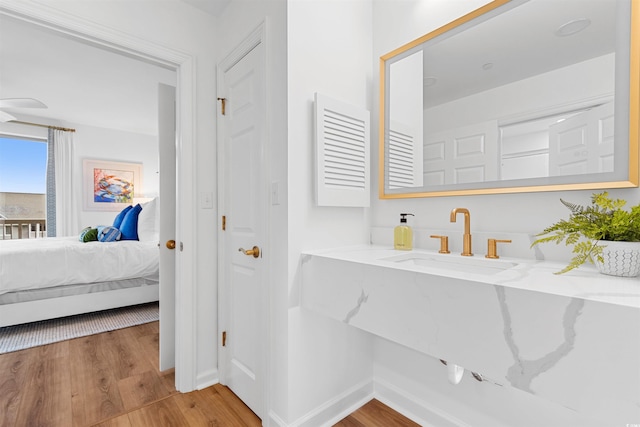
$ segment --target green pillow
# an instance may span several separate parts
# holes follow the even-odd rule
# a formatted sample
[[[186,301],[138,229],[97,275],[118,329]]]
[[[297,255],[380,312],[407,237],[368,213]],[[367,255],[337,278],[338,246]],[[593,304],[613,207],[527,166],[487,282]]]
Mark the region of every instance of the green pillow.
[[[85,228],[81,234],[81,240],[84,242],[94,241],[98,241],[98,229],[96,228],[89,228],[87,231]]]
[[[92,227],[90,227],[85,227],[81,232],[79,236],[79,241],[81,242],[85,241],[83,240],[85,235],[91,228]]]

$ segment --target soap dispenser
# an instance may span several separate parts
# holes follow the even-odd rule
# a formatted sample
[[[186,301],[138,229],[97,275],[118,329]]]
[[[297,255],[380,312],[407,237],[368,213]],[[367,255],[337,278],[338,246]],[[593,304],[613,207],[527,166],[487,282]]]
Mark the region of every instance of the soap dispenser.
[[[407,220],[406,216],[410,215],[413,216],[415,215],[408,213],[401,213],[400,216],[401,217],[399,225],[395,227],[394,232],[394,249],[399,250],[412,250],[413,242],[413,233],[411,227],[407,225]]]

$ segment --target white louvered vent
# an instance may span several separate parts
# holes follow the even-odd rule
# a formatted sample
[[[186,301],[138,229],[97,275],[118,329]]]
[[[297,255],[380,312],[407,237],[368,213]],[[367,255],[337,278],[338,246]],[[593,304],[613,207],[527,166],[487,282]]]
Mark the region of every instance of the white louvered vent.
[[[412,132],[408,126],[396,123],[392,123],[388,136],[387,168],[388,172],[388,188],[393,189],[412,187],[416,187],[416,164],[415,139]]]
[[[315,100],[316,154],[316,201],[319,206],[341,206],[368,207],[370,203],[370,162],[369,158],[370,138],[370,117],[368,111],[346,104],[316,93]]]

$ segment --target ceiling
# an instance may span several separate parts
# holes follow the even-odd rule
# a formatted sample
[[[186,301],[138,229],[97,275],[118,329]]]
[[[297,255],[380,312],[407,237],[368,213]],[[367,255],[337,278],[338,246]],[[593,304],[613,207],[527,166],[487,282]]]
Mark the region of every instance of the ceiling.
[[[230,4],[232,0],[180,0],[191,5],[197,8],[214,16],[220,16],[226,7]]]
[[[175,86],[177,77],[174,70],[166,68],[90,44],[23,21],[0,14],[0,99],[11,98],[36,98],[47,105],[48,109],[2,108],[8,113],[24,121],[39,121],[45,124],[71,123],[88,125],[151,135],[157,135],[157,92],[158,82]],[[210,13],[219,13],[232,0],[182,0]]]
[[[158,82],[175,86],[177,77],[175,71],[66,36],[30,23],[0,14],[0,99],[11,98],[35,98],[47,105],[48,109],[2,108],[8,113],[24,121],[40,120],[43,124],[57,124],[62,123],[81,124],[152,135],[157,135],[157,92]],[[232,0],[180,0],[213,16],[219,16]]]
[[[615,52],[616,46],[616,2],[611,0],[566,0],[560,1],[546,0],[526,1],[515,1],[506,6],[513,8],[497,16],[487,14],[481,24],[473,27],[470,23],[425,44],[424,53],[424,78],[431,80],[424,90],[425,107],[430,107],[486,90]],[[570,35],[559,36],[555,33],[563,26],[570,25],[581,21],[588,22],[587,27]]]

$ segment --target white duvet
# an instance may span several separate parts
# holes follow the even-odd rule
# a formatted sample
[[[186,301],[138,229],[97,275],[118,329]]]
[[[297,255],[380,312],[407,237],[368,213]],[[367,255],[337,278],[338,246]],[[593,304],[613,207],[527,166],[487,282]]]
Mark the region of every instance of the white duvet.
[[[10,240],[0,240],[0,294],[21,290],[51,287],[72,284],[110,281],[157,275],[159,249],[156,241],[131,241],[101,242],[95,241],[84,243],[79,241],[77,237]]]

